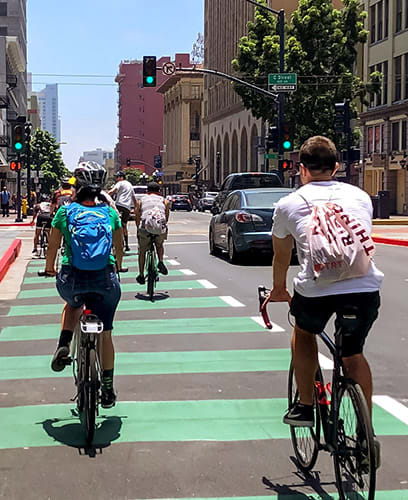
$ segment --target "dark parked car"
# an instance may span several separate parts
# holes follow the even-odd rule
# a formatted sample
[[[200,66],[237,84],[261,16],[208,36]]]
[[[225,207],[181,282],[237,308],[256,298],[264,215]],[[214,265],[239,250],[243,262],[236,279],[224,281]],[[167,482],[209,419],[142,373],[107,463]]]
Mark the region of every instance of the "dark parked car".
[[[186,194],[176,194],[172,196],[171,201],[171,209],[172,211],[179,210],[184,210],[191,211],[192,207],[191,202],[188,195]]]
[[[234,191],[226,199],[219,214],[213,216],[210,222],[209,235],[210,254],[214,255],[221,250],[227,251],[230,263],[237,262],[247,251],[254,250],[272,253],[272,231],[273,217],[276,203],[283,197],[295,190],[288,188],[260,188]]]
[[[214,201],[218,194],[218,192],[204,192],[202,197],[198,200],[197,205],[198,212],[199,211],[203,212],[206,210],[211,210],[212,207],[214,203]]]
[[[212,213],[215,213],[220,210],[229,193],[236,190],[262,188],[282,187],[283,186],[280,178],[278,174],[274,173],[247,172],[245,173],[239,173],[229,174],[224,181],[211,209]]]

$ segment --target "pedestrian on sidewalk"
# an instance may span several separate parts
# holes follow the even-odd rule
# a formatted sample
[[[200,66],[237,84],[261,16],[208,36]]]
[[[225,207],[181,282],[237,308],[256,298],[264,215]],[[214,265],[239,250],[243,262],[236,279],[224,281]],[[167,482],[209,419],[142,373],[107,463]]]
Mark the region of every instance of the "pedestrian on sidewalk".
[[[10,196],[11,196],[6,186],[3,186],[3,190],[1,192],[1,202],[2,216],[5,217],[9,217],[9,206]]]

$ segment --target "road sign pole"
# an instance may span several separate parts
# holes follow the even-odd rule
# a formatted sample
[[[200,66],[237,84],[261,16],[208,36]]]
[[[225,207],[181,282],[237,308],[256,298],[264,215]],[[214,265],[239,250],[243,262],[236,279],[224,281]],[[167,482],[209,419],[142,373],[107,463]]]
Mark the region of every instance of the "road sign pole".
[[[23,220],[21,216],[21,169],[17,168],[17,187],[16,208],[16,217],[15,222],[23,222]],[[20,154],[17,154],[17,163],[21,162]]]
[[[278,126],[279,144],[278,151],[279,159],[283,159],[283,155],[284,151],[283,146],[283,131],[284,125],[285,103],[285,97],[284,93],[279,93]],[[280,42],[280,73],[284,73],[285,71],[285,14],[284,10],[280,10],[279,13],[278,19]],[[283,179],[284,181],[283,169],[280,162],[278,162],[279,168],[279,174],[283,183]]]

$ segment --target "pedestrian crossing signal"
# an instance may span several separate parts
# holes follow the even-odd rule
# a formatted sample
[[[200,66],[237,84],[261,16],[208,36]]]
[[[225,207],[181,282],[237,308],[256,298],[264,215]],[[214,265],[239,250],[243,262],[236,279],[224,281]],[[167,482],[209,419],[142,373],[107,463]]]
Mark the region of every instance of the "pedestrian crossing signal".
[[[13,171],[20,171],[21,169],[21,162],[13,161],[11,161],[10,164],[10,170]]]

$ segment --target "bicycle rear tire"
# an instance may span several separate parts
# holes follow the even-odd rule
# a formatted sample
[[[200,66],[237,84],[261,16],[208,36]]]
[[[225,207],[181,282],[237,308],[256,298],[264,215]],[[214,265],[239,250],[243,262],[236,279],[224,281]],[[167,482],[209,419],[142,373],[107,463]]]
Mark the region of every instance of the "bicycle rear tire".
[[[154,297],[154,291],[156,279],[156,275],[154,263],[154,259],[153,252],[149,252],[148,263],[147,284],[147,293],[149,298],[153,303]]]
[[[346,380],[339,392],[339,412],[337,416],[337,429],[336,442],[338,448],[333,456],[336,481],[340,500],[345,500],[353,497],[369,500],[375,500],[376,470],[374,436],[368,406],[361,387],[352,380]]]
[[[293,447],[298,465],[301,471],[306,472],[310,471],[315,465],[318,457],[319,449],[321,426],[321,421],[320,408],[318,402],[318,391],[315,386],[314,397],[314,404],[315,424],[313,428],[301,427],[290,427],[291,437]],[[293,364],[291,363],[288,380],[288,405],[291,409],[299,399],[299,395],[296,384]],[[320,367],[316,374],[316,382],[322,383],[322,376]]]
[[[84,420],[86,435],[86,440],[89,447],[94,439],[97,407],[97,393],[98,387],[97,383],[96,352],[93,347],[87,350],[86,371],[86,380],[84,386],[84,394],[83,392],[84,400],[83,408],[84,414]]]

